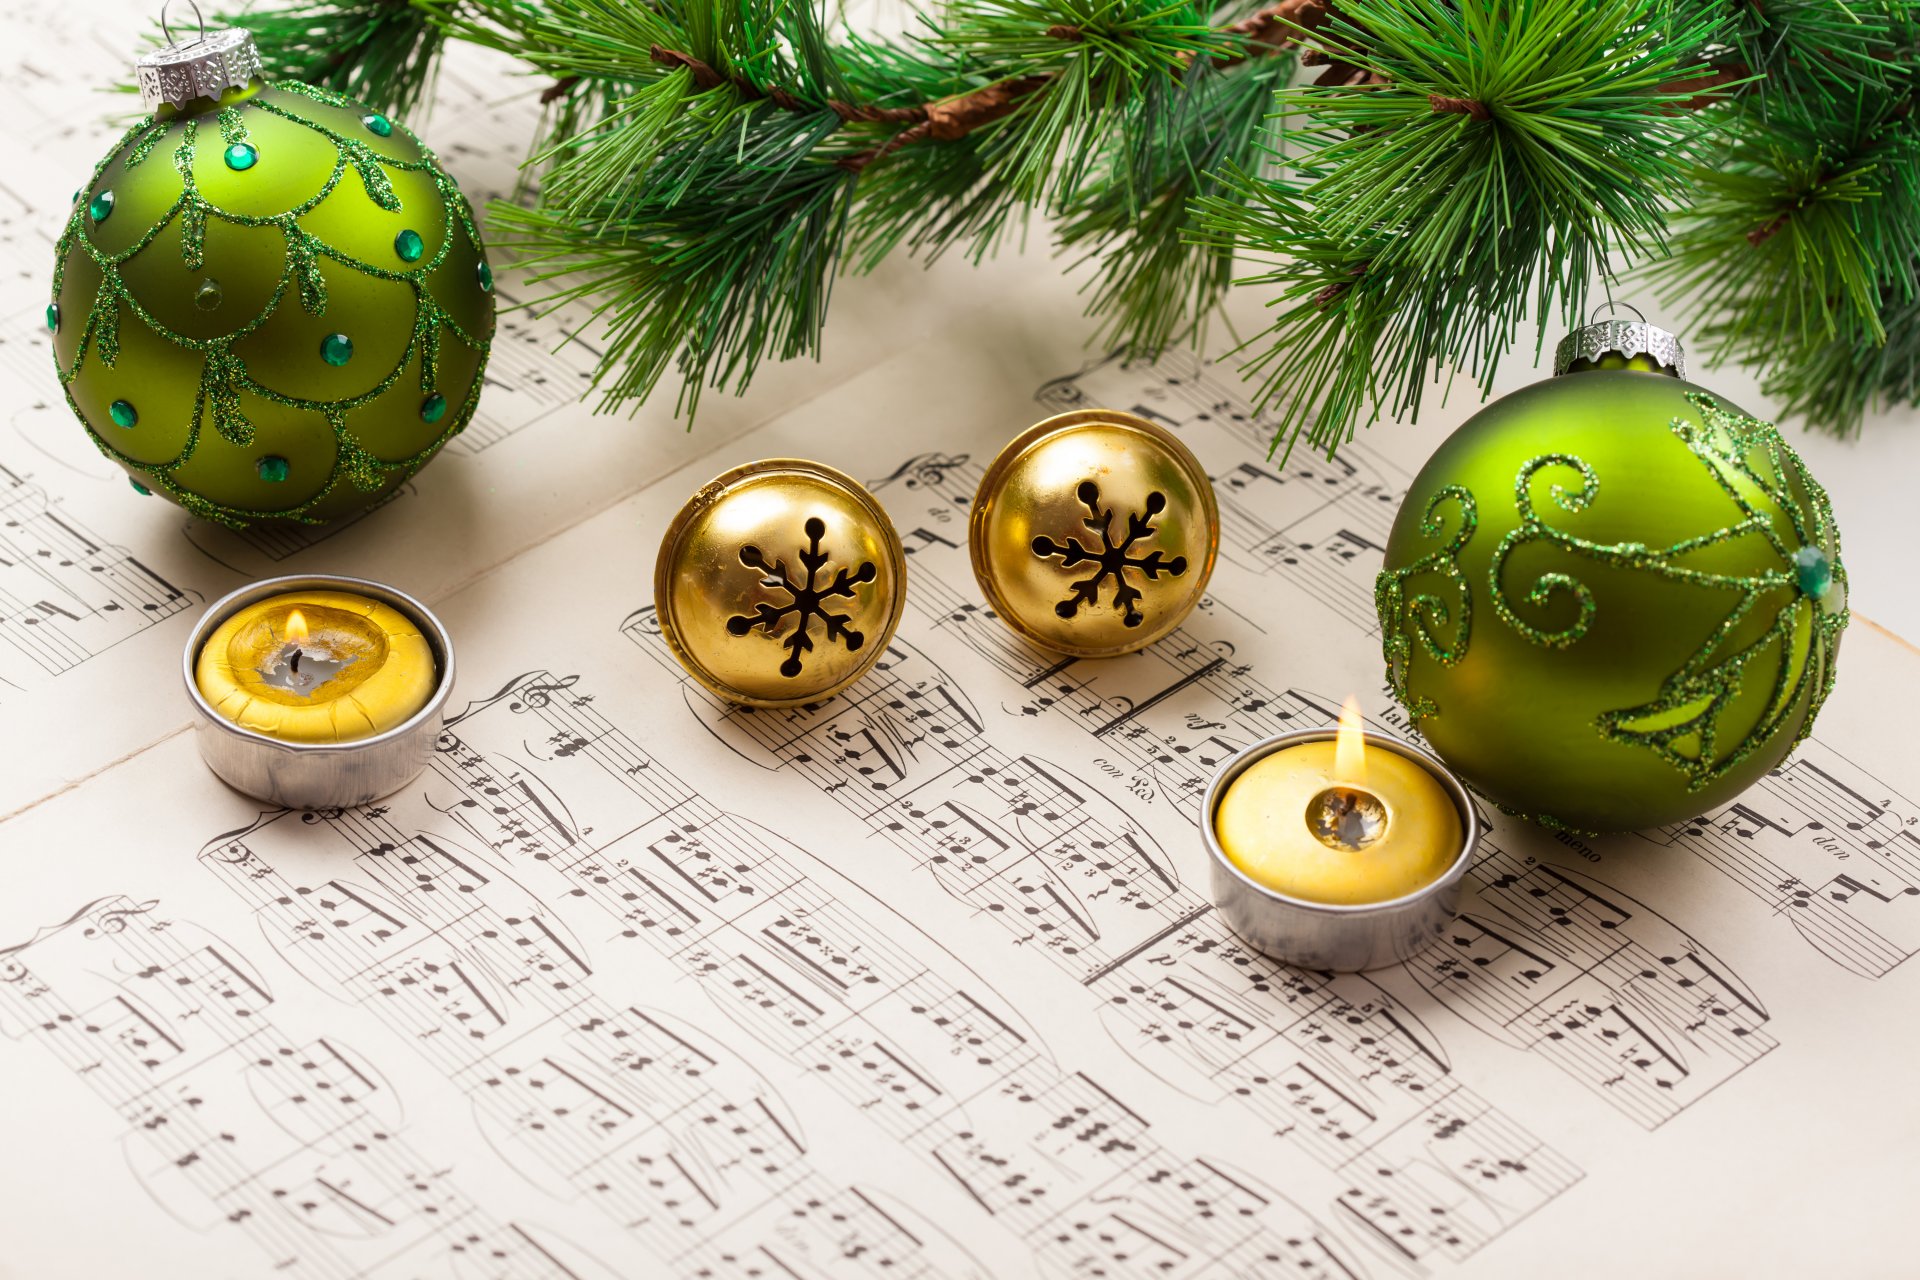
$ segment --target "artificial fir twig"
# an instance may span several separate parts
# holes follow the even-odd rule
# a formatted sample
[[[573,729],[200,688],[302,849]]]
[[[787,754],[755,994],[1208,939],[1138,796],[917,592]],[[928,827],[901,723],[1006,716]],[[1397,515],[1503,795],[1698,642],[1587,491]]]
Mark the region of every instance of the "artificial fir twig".
[[[1664,239],[1664,204],[1678,197],[1702,126],[1697,114],[1672,110],[1692,93],[1674,83],[1700,71],[1694,60],[1712,28],[1655,25],[1659,0],[1542,0],[1454,5],[1444,0],[1344,0],[1338,17],[1309,39],[1315,53],[1358,72],[1339,85],[1294,87],[1279,96],[1299,159],[1283,178],[1236,171],[1227,192],[1203,202],[1203,219],[1212,241],[1271,259],[1272,268],[1250,279],[1279,288],[1278,315],[1249,361],[1278,420],[1278,446],[1302,436],[1330,451],[1379,414],[1416,414],[1432,371],[1457,368],[1486,388],[1522,321],[1578,323],[1591,277],[1606,274],[1612,244],[1657,252]]]
[[[1820,425],[1846,431],[1876,399],[1920,396],[1920,164],[1912,109],[1920,0],[1286,0],[1205,8],[1166,0],[951,0],[909,38],[879,42],[829,30],[812,0],[298,0],[275,13],[246,15],[274,66],[398,108],[418,96],[446,37],[511,52],[548,80],[534,204],[496,209],[495,222],[553,293],[594,304],[610,330],[599,383],[609,405],[644,397],[677,364],[689,413],[704,386],[743,389],[761,358],[815,354],[837,269],[868,269],[889,252],[986,254],[1037,211],[1052,220],[1058,245],[1097,264],[1088,305],[1106,338],[1145,356],[1197,336],[1231,283],[1236,253],[1271,263],[1248,280],[1278,289],[1276,322],[1246,355],[1279,419],[1278,446],[1302,436],[1330,450],[1376,416],[1416,412],[1428,377],[1457,370],[1485,388],[1521,321],[1575,323],[1592,279],[1608,280],[1616,257],[1646,263],[1702,317],[1694,347],[1760,367],[1769,390]]]
[[[1673,301],[1692,309],[1716,355],[1763,371],[1763,389],[1818,426],[1850,434],[1876,401],[1916,402],[1912,357],[1920,337],[1920,126],[1913,107],[1920,74],[1920,7],[1905,1],[1846,6],[1797,0],[1774,0],[1764,12],[1738,12],[1724,38],[1742,62],[1767,75],[1765,94],[1752,89],[1731,101],[1729,129],[1690,175],[1691,199],[1677,215],[1673,253],[1647,268]]]
[[[1256,162],[1256,142],[1271,129],[1263,106],[1278,80],[1266,66],[1291,43],[1286,27],[1325,15],[1323,0],[1292,0],[1207,23],[1190,6],[1155,0],[966,0],[918,41],[898,46],[829,41],[811,5],[762,0],[725,8],[633,10],[609,0],[472,0],[448,28],[456,35],[515,49],[560,86],[554,104],[598,90],[608,104],[596,122],[555,127],[536,155],[546,168],[535,208],[500,207],[494,221],[558,299],[591,301],[609,326],[609,355],[599,384],[608,404],[642,398],[677,364],[689,413],[704,386],[744,387],[761,358],[816,352],[833,273],[844,260],[864,269],[901,244],[930,255],[959,244],[980,255],[1034,208],[1064,216],[1098,208],[1062,238],[1130,258],[1153,287],[1105,289],[1094,304],[1122,342],[1151,351],[1190,332],[1227,286],[1229,253],[1188,246],[1197,158],[1226,154]],[[1184,95],[1180,86],[1200,80],[1256,83],[1256,94]],[[1197,264],[1205,287],[1164,287]]]

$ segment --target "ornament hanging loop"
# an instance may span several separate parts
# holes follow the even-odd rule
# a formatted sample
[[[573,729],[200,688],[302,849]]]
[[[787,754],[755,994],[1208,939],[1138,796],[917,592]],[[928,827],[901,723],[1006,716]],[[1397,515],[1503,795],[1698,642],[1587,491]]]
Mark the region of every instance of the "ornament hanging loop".
[[[207,40],[207,26],[203,13],[199,8],[196,0],[187,0],[196,20],[198,32],[193,41],[182,47],[190,47]],[[175,46],[176,42],[166,19],[173,0],[163,0],[158,18],[163,34],[163,39],[168,46]]]
[[[1590,312],[1587,324],[1591,326],[1598,324],[1602,311],[1611,312],[1622,310],[1630,311],[1638,320],[1640,324],[1645,325],[1650,323],[1642,311],[1632,303],[1609,298],[1595,304]]]
[[[230,90],[244,89],[262,74],[262,64],[251,34],[243,28],[208,29],[196,0],[186,0],[199,24],[197,34],[186,43],[176,44],[167,16],[172,0],[164,0],[158,17],[166,44],[141,56],[135,65],[136,78],[146,110],[158,112],[165,108],[183,111],[199,100],[217,101]]]
[[[1632,304],[1609,299],[1595,305],[1587,324],[1572,331],[1560,343],[1555,352],[1554,371],[1555,376],[1597,367],[1604,356],[1616,355],[1630,361],[1645,356],[1654,371],[1683,379],[1686,375],[1684,347],[1677,335],[1649,322],[1641,311]],[[1603,310],[1612,314],[1622,309],[1631,312],[1638,320],[1597,319]]]

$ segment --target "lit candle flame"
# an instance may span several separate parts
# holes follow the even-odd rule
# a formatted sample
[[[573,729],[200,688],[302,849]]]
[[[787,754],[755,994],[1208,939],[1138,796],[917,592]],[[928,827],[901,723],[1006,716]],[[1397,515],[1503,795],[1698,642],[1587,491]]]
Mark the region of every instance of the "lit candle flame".
[[[1345,702],[1340,716],[1336,738],[1334,770],[1334,781],[1339,785],[1351,788],[1365,787],[1366,777],[1364,731],[1361,713],[1355,698],[1350,695]]]
[[[304,645],[309,639],[309,629],[307,621],[302,613],[296,609],[290,613],[286,623],[286,640],[288,644],[296,646]]]

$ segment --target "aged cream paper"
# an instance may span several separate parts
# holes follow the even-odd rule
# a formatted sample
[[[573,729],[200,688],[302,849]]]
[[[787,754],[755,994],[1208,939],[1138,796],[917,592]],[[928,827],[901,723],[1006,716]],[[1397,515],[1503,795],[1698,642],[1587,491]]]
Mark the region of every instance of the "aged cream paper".
[[[1434,434],[1408,428],[1275,469],[1235,379],[1188,355],[1137,368],[1087,355],[1071,290],[1017,273],[942,275],[942,308],[912,305],[923,278],[903,272],[862,293],[827,365],[783,370],[686,436],[652,410],[635,423],[596,419],[558,387],[586,365],[554,346],[566,316],[503,337],[483,421],[401,499],[337,532],[292,541],[212,533],[157,502],[137,503],[52,408],[33,260],[6,292],[16,314],[1,372],[22,408],[1,443],[0,600],[0,882],[1,1276],[604,1277],[1089,1277],[1911,1274],[1906,1227],[1920,1104],[1908,1082],[1920,931],[1920,769],[1909,739],[1920,654],[1869,624],[1855,625],[1816,740],[1737,802],[1670,829],[1602,840],[1559,839],[1496,817],[1463,916],[1441,946],[1405,966],[1359,977],[1296,972],[1245,950],[1210,912],[1194,810],[1212,765],[1256,736],[1326,721],[1347,692],[1391,728],[1369,598],[1385,528]],[[434,601],[462,652],[455,716],[422,780],[378,806],[313,816],[261,810],[200,766],[177,681],[182,637],[203,602],[254,576],[304,568],[379,576]],[[716,472],[754,457],[801,454],[868,479],[912,548],[907,619],[878,670],[843,697],[801,713],[728,710],[687,681],[658,639],[649,598],[654,547],[680,501]],[[1211,597],[1176,636],[1125,660],[1063,663],[1019,645],[985,613],[960,544],[974,481],[1004,439],[1045,412],[1098,403],[1152,414],[1182,434],[1216,478],[1225,531]],[[510,184],[516,110],[455,65],[442,86],[443,153],[496,190]],[[90,140],[10,135],[25,176]],[[41,253],[39,188],[0,230]],[[100,58],[69,30],[58,66]]]

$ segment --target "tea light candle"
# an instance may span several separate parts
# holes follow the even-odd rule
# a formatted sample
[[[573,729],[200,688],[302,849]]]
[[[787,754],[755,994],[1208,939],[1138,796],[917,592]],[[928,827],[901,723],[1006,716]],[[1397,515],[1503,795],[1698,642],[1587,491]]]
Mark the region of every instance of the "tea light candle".
[[[204,699],[218,714],[251,731],[295,743],[344,743],[378,734],[411,718],[425,706],[437,686],[437,670],[431,648],[414,621],[390,605],[346,591],[310,590],[279,594],[241,609],[219,626],[200,651],[194,677]]]
[[[294,574],[241,587],[210,606],[188,636],[182,654],[182,670],[201,756],[216,775],[246,795],[293,809],[332,809],[372,802],[405,786],[420,774],[435,753],[454,679],[454,649],[447,628],[421,602],[385,584],[338,576]]]
[[[1265,755],[1235,778],[1219,802],[1214,819],[1218,841],[1232,863],[1257,882],[1291,897],[1332,905],[1381,902],[1405,896],[1437,880],[1459,856],[1462,828],[1456,806],[1432,774],[1409,758],[1386,752],[1367,752],[1358,706],[1349,698],[1335,740],[1305,742]]]
[[[1480,821],[1465,786],[1439,760],[1409,744],[1365,730],[1351,698],[1337,730],[1300,730],[1257,743],[1225,762],[1206,794],[1202,835],[1210,855],[1210,884],[1220,916],[1236,934],[1262,952],[1307,970],[1358,971],[1403,962],[1436,940],[1456,913],[1469,856],[1480,835]]]

